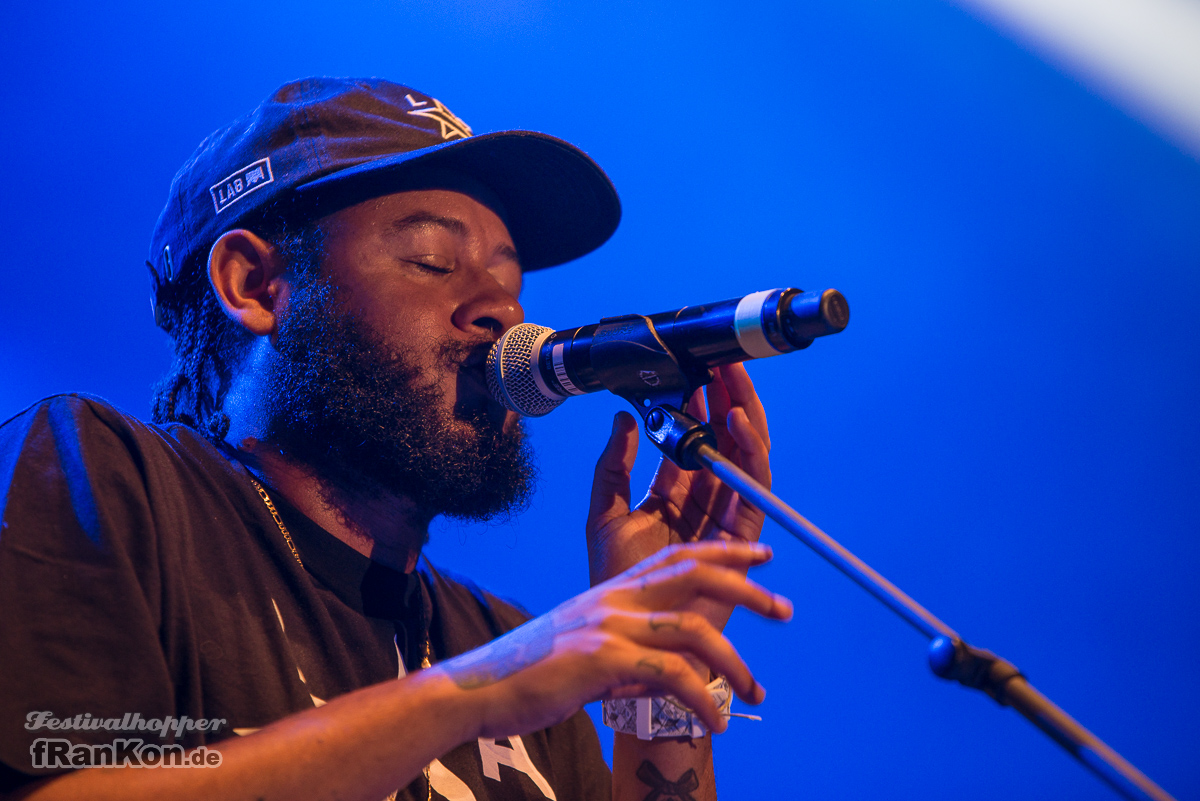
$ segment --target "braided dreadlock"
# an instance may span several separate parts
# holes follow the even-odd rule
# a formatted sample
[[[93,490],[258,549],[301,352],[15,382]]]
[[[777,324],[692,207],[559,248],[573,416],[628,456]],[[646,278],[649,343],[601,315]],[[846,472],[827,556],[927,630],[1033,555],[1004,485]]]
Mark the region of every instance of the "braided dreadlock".
[[[209,282],[202,256],[196,263],[185,265],[173,282],[161,283],[156,279],[156,317],[174,340],[175,361],[169,373],[155,385],[152,412],[154,423],[180,422],[215,440],[224,439],[231,422],[222,407],[238,366],[254,337],[240,325],[226,315]],[[323,232],[317,222],[295,223],[273,211],[258,224],[246,226],[276,248],[288,269],[289,276],[302,284],[316,277],[324,244]]]

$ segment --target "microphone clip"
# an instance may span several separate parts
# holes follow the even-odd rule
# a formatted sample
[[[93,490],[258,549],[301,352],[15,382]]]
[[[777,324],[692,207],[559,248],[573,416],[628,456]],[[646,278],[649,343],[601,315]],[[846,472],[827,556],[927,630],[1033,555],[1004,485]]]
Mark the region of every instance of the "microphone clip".
[[[716,436],[711,427],[682,411],[696,389],[713,381],[715,376],[709,368],[688,369],[664,343],[649,318],[640,314],[602,319],[592,337],[590,355],[593,372],[606,389],[630,402],[642,416],[646,434],[667,457],[685,471],[703,468],[694,453],[704,443],[716,448]],[[635,372],[628,368],[635,363],[639,369]]]
[[[701,445],[717,448],[715,433],[710,425],[702,422],[682,411],[668,406],[656,406],[649,410],[644,419],[645,431],[650,440],[673,462],[684,470],[699,470],[706,466],[696,457]]]

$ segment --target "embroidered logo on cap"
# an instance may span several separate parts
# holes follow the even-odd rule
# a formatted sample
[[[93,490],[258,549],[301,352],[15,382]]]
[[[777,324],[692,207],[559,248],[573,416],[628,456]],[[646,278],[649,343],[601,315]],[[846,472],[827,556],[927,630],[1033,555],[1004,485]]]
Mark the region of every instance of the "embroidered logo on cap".
[[[436,99],[417,101],[412,94],[407,94],[406,99],[412,108],[406,113],[410,115],[421,116],[436,121],[440,127],[440,134],[443,140],[448,140],[454,138],[466,138],[472,136],[472,131],[470,127]]]
[[[219,213],[244,196],[274,181],[269,158],[263,158],[235,172],[211,187],[210,191],[216,212]]]

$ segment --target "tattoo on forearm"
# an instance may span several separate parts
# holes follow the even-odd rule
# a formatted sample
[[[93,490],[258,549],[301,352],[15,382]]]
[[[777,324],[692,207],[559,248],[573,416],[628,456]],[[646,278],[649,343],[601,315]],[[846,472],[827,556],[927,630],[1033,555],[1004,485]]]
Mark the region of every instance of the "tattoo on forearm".
[[[636,663],[635,667],[643,667],[653,671],[656,675],[661,676],[663,675],[665,668],[663,661],[660,659],[643,658]]]
[[[688,769],[678,780],[673,782],[665,778],[655,765],[648,760],[644,760],[637,770],[636,775],[641,782],[652,789],[643,801],[697,801],[691,793],[701,786],[694,769]]]
[[[584,626],[584,618],[576,618],[563,625],[557,625],[552,616],[547,615],[528,622],[489,644],[447,661],[442,667],[459,688],[470,690],[484,687],[503,679],[544,659],[553,652],[557,635]]]
[[[662,629],[672,629],[676,631],[681,631],[683,618],[682,613],[656,613],[649,616],[649,627],[655,631]]]

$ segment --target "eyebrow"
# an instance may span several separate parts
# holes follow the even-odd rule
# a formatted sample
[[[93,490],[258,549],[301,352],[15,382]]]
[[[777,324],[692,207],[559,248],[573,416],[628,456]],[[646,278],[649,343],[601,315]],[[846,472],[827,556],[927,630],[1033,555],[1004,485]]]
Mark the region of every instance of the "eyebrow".
[[[444,228],[458,236],[465,238],[468,234],[467,228],[460,220],[427,212],[417,212],[405,217],[395,220],[389,225],[390,233],[395,234],[401,234],[413,228],[433,225]]]
[[[392,235],[399,235],[411,229],[426,226],[438,226],[461,238],[467,238],[469,234],[467,227],[461,220],[427,212],[417,212],[391,222],[388,228],[388,233]],[[501,244],[496,247],[493,254],[505,257],[520,264],[520,258],[515,248],[506,244]]]

